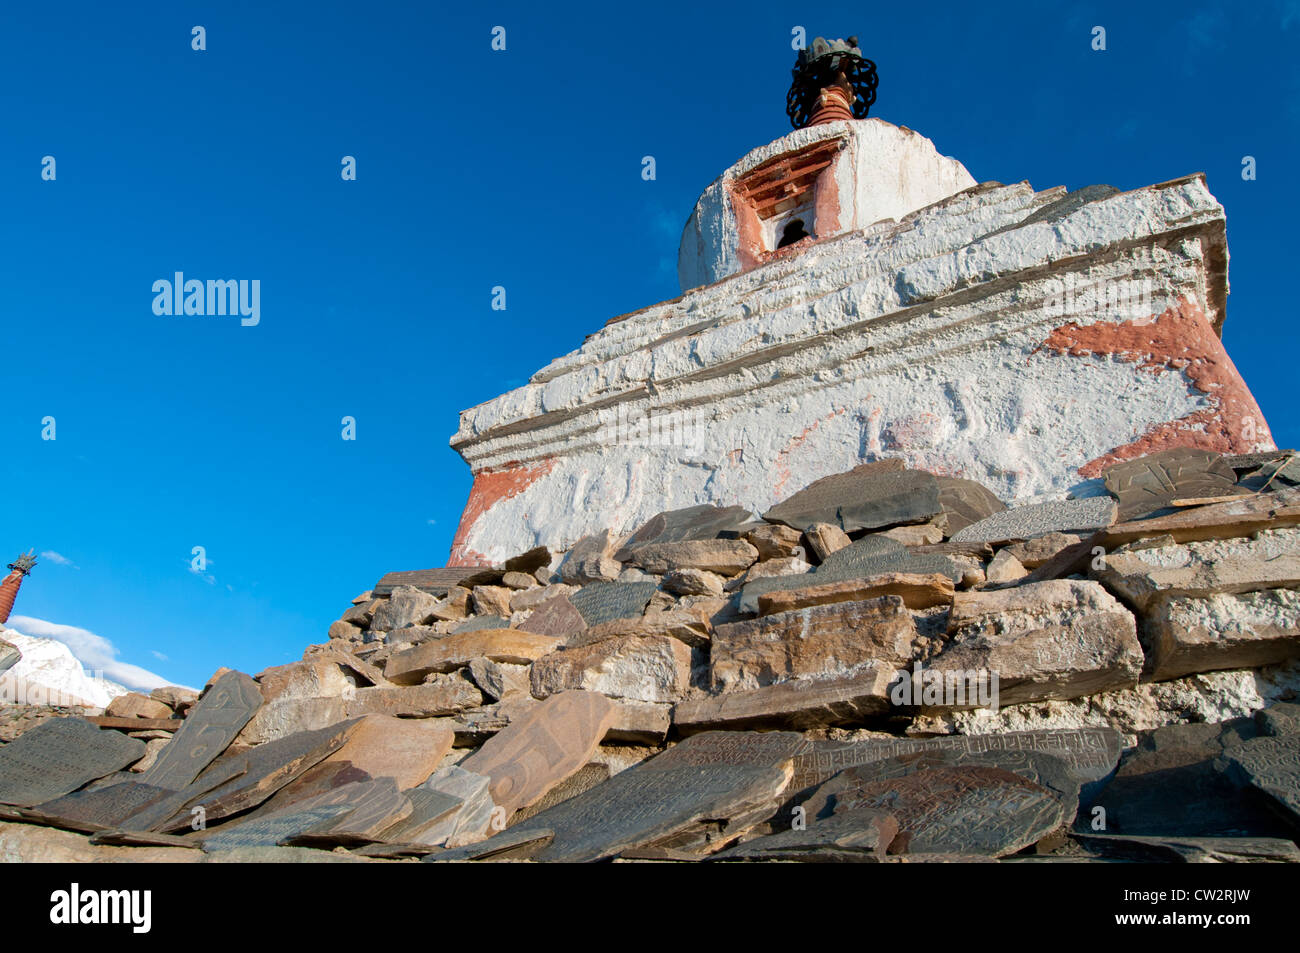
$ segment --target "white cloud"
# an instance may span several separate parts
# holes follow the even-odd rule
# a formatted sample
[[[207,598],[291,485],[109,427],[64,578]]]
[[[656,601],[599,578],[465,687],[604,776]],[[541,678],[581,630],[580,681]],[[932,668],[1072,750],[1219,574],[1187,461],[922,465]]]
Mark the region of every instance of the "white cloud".
[[[169,657],[166,655],[156,650],[150,650],[150,654],[161,661],[169,661]]]
[[[172,681],[142,667],[118,660],[118,650],[109,640],[86,629],[50,622],[32,617],[12,616],[6,625],[29,637],[50,639],[64,643],[88,672],[98,673],[133,690],[146,691],[173,684]]]
[[[40,559],[62,566],[68,566],[75,569],[79,569],[79,567],[69,559],[56,551],[44,551],[39,554]]]

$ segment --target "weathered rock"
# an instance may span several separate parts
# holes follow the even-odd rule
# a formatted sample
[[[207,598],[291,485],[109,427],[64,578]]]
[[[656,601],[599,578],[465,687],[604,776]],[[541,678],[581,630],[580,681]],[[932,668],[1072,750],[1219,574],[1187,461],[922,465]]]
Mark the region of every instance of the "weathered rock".
[[[716,695],[688,697],[674,707],[672,722],[683,735],[713,729],[752,729],[785,728],[804,729],[851,723],[886,714],[890,710],[889,687],[897,671],[893,664],[870,662],[857,668],[852,674],[818,679],[800,679],[781,682],[746,691],[733,691]]]
[[[570,550],[558,570],[561,580],[567,584],[578,585],[615,580],[622,570],[622,565],[614,556],[615,541],[607,529],[579,539]]]
[[[857,602],[889,595],[898,596],[909,609],[920,610],[951,604],[954,597],[954,587],[951,578],[942,574],[885,573],[863,578],[805,586],[801,588],[768,592],[758,596],[758,609],[762,616],[815,606],[846,602]],[[809,579],[800,581],[815,582],[815,575]]]
[[[1148,654],[1148,673],[1151,680],[1166,680],[1200,672],[1261,667],[1300,657],[1300,592],[1289,589],[1268,589],[1236,595],[1221,594],[1202,599],[1174,598],[1161,600],[1145,613],[1142,631],[1144,645]]]
[[[586,691],[562,691],[549,697],[492,738],[461,764],[464,769],[490,778],[490,794],[495,805],[504,810],[506,820],[518,809],[533,804],[555,786],[586,765],[614,720],[615,706],[602,695]]]
[[[926,521],[941,512],[938,495],[938,485],[933,475],[923,471],[903,469],[901,460],[888,459],[873,463],[864,464],[846,472],[817,480],[763,514],[765,520],[803,530],[817,523],[828,523],[848,532]]]
[[[480,658],[470,662],[468,669],[470,676],[483,693],[484,697],[491,701],[498,701],[510,694],[528,694],[530,690],[530,670],[528,666],[496,662],[490,659]]]
[[[949,536],[974,523],[1007,509],[1006,505],[991,491],[977,481],[947,476],[935,476],[939,489],[939,503],[943,511],[946,531]]]
[[[877,599],[822,605],[769,615],[757,619],[716,626],[712,643],[710,674],[714,692],[747,690],[794,679],[843,676],[864,663],[879,662],[897,667],[910,660],[916,628],[900,596],[883,596]]]
[[[333,658],[314,657],[310,660],[295,662],[266,669],[257,676],[262,696],[267,703],[290,699],[340,697],[355,690],[358,681]]]
[[[440,829],[444,832],[439,839],[445,840],[448,823],[454,824],[455,814],[465,805],[461,798],[424,786],[404,791],[412,807],[412,813],[383,831],[380,836],[384,841],[395,844],[427,845],[431,843],[430,835]]]
[[[372,621],[374,613],[386,600],[380,599],[373,599],[359,605],[355,605],[349,609],[341,616],[340,621],[354,625],[362,629],[368,628]]]
[[[986,672],[997,675],[1000,704],[1074,697],[1136,685],[1144,660],[1133,616],[1096,582],[1075,580],[1054,580],[1005,590],[957,593],[949,618],[947,647],[931,662],[931,670],[941,673]]]
[[[1278,736],[1288,734],[1300,734],[1300,704],[1284,703],[1276,703],[1271,706],[1260,710],[1256,713],[1255,718],[1259,734],[1266,736]]]
[[[1222,593],[1244,593],[1266,589],[1300,587],[1300,529],[1265,530],[1252,539],[1206,540],[1106,553],[1101,569],[1093,574],[1111,589],[1140,609],[1145,609],[1156,599],[1175,597],[1203,598]]]
[[[1099,544],[1109,551],[1117,546],[1147,537],[1170,535],[1176,543],[1244,537],[1257,533],[1300,524],[1300,487],[1285,487],[1239,500],[1197,507],[1166,516],[1120,523],[1108,527]]]
[[[792,557],[804,557],[802,541],[803,535],[801,531],[779,524],[769,524],[765,523],[748,530],[743,535],[743,539],[751,544],[758,551],[760,560],[769,560]]]
[[[361,688],[345,703],[346,718],[368,714],[379,714],[405,718],[422,718],[450,715],[482,704],[483,698],[475,686],[458,675],[439,675],[433,682],[397,687],[379,687]]]
[[[624,583],[595,583],[587,585],[569,597],[569,601],[578,609],[588,626],[594,626],[617,619],[641,616],[658,587],[654,581]]]
[[[514,571],[509,571],[504,574],[502,578],[501,584],[506,587],[513,590],[524,590],[537,586],[537,579],[530,573],[526,573]]]
[[[574,688],[602,693],[608,697],[650,702],[672,702],[682,697],[688,685],[691,662],[690,648],[677,639],[663,635],[631,636],[612,637],[577,647],[569,647],[538,659],[532,667],[532,693],[541,698]]]
[[[172,863],[193,863],[202,859],[202,852],[193,849],[170,847],[133,847],[95,846],[83,835],[46,827],[0,822],[0,863],[25,863],[58,864],[115,862]]]
[[[576,587],[560,584],[537,586],[530,589],[517,591],[511,596],[510,603],[511,613],[516,612],[535,609],[554,598],[568,595],[576,591]]]
[[[1068,547],[1080,543],[1081,539],[1078,535],[1066,533],[1053,532],[1010,545],[1004,549],[1013,556],[1027,569],[1035,569],[1043,565]]]
[[[758,559],[758,550],[743,540],[709,539],[641,545],[631,552],[627,561],[649,573],[660,575],[675,570],[698,569],[729,576],[742,572]]]
[[[1165,512],[1174,500],[1213,498],[1236,492],[1236,473],[1217,453],[1188,447],[1175,447],[1116,464],[1103,472],[1106,489],[1118,502],[1118,519],[1122,521],[1137,519]]]
[[[986,582],[993,584],[1010,583],[1023,579],[1029,572],[1010,551],[1004,548],[998,551],[985,569]]]
[[[679,595],[721,595],[723,591],[724,579],[716,573],[699,569],[687,568],[665,572],[661,586],[667,591]]]
[[[363,631],[360,627],[352,623],[340,619],[332,623],[328,630],[328,636],[331,640],[352,641],[361,641]]]
[[[168,705],[136,692],[130,692],[112,699],[105,711],[107,716],[122,718],[168,719],[173,718],[173,711]]]
[[[496,807],[489,793],[491,779],[457,766],[440,768],[424,785],[427,790],[461,801],[461,806],[438,821],[429,825],[414,842],[429,845],[445,845],[453,848],[478,842],[488,834]]]
[[[431,610],[431,615],[435,620],[450,621],[458,621],[464,619],[470,613],[471,590],[458,585],[449,588],[446,594]]]
[[[996,767],[962,766],[958,767],[934,767],[898,777],[879,779],[870,768],[848,768],[825,783],[805,803],[811,829],[820,819],[847,811],[873,809],[887,812],[897,821],[899,833],[890,846],[893,853],[971,853],[1006,856],[1033,844],[1064,824],[1070,809],[1059,795],[1014,773]]]
[[[1242,837],[1163,837],[1129,836],[1114,834],[1074,833],[1073,837],[1086,847],[1102,856],[1130,862],[1199,863],[1300,863],[1300,849],[1293,841],[1280,838]]]
[[[708,647],[711,636],[710,617],[714,612],[713,603],[690,606],[680,603],[667,610],[648,613],[640,618],[617,619],[594,626],[570,637],[566,644],[572,649],[618,636],[668,636],[694,647]]]
[[[892,539],[906,546],[917,546],[939,544],[944,538],[944,531],[940,523],[942,516],[935,520],[925,523],[895,527],[881,531],[879,535]]]
[[[450,635],[440,640],[426,643],[392,655],[385,667],[385,676],[398,685],[417,684],[430,674],[453,671],[480,657],[518,664],[526,664],[552,651],[561,644],[560,640],[515,629],[489,629]]]
[[[411,625],[422,625],[434,620],[433,612],[439,601],[435,596],[411,586],[400,586],[393,589],[388,599],[377,605],[368,628],[384,631],[389,631]]]
[[[435,770],[452,745],[454,733],[449,724],[440,719],[408,719],[379,714],[363,716],[350,733],[343,745],[325,760],[333,763],[347,762],[374,778],[390,778],[395,780],[399,789],[407,789],[423,783]]]
[[[672,724],[672,704],[645,702],[626,699],[615,699],[615,715],[603,741],[609,743],[652,745],[662,744]]]
[[[490,614],[473,616],[463,621],[452,624],[448,630],[448,634],[459,634],[489,629],[505,629],[510,628],[510,616]]]
[[[724,591],[731,592],[759,579],[802,575],[812,571],[813,567],[800,557],[783,557],[761,561],[754,564],[742,574],[726,581],[723,587]]]
[[[518,625],[520,630],[563,640],[567,640],[586,629],[587,624],[581,613],[565,595],[561,594],[548,599],[535,607],[527,619]]]
[[[1000,543],[1027,539],[1053,532],[1088,532],[1107,527],[1116,521],[1116,503],[1108,497],[1088,497],[1021,506],[994,514],[953,533],[950,538],[955,541]]]
[[[837,525],[819,522],[812,524],[804,529],[802,536],[808,550],[817,562],[821,562],[830,554],[849,545],[852,541],[848,535]]]
[[[474,610],[477,614],[495,616],[508,618],[511,613],[510,603],[514,590],[504,586],[476,586],[472,592],[472,602]]]

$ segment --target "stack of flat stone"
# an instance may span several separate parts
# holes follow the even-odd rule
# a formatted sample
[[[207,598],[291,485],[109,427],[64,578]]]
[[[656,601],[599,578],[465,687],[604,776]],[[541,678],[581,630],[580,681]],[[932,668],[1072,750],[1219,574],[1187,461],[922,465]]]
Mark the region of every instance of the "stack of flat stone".
[[[1290,702],[1300,688],[1300,495],[1287,453],[1232,457],[1181,449],[1119,463],[1093,483],[1094,495],[1008,507],[975,481],[920,472],[888,458],[816,481],[758,517],[739,507],[695,506],[583,539],[563,553],[536,547],[500,565],[392,572],[359,597],[303,659],[250,676],[222,669],[199,694],[176,688],[119,697],[106,711],[0,709],[0,854],[187,861],[250,858],[464,861],[1028,861],[1037,860],[1300,860],[1300,708]]]

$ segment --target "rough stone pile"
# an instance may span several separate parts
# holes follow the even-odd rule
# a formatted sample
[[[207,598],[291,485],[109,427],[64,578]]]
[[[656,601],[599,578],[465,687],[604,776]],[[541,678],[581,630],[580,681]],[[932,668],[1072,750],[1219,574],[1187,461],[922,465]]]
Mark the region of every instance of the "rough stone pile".
[[[1188,860],[1300,860],[1300,547],[1300,462],[1287,451],[1239,456],[1176,448],[1110,467],[1088,495],[1008,508],[978,482],[914,470],[887,458],[815,482],[756,517],[741,507],[698,506],[659,514],[626,538],[598,532],[559,554],[538,546],[494,568],[459,567],[392,573],[359,597],[302,660],[250,676],[221,670],[198,698],[177,689],[117,698],[102,717],[30,711],[0,755],[0,859],[200,859],[649,860],[1026,860],[1045,858]]]

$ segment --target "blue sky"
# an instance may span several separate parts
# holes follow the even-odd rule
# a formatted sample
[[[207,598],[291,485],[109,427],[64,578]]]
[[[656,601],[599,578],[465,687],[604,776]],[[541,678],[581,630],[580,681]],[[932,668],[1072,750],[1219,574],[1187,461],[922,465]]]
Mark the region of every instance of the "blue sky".
[[[0,566],[28,547],[47,553],[23,588],[15,613],[87,630],[167,680],[200,685],[219,664],[253,671],[296,658],[382,572],[443,565],[471,478],[447,443],[461,410],[515,386],[613,316],[678,294],[674,263],[681,227],[702,188],[749,149],[784,134],[793,26],[815,35],[858,35],[882,77],[874,116],[919,130],[983,181],[1132,188],[1202,170],[1228,214],[1232,291],[1224,340],[1283,446],[1300,445],[1300,418],[1292,408],[1295,309],[1291,295],[1300,103],[1300,3],[1260,2],[1226,8],[1188,3],[715,4],[663,2],[631,6],[504,3],[468,10],[374,0],[367,3],[8,3],[0,14],[2,367]],[[179,270],[191,277],[260,279],[262,321],[154,315],[152,283]],[[492,286],[507,288],[507,311],[490,310]],[[190,572],[193,546],[206,548],[207,572]],[[641,156],[656,156],[657,180],[641,180]],[[340,179],[342,156],[357,157],[357,180]],[[191,50],[192,26],[207,28],[207,51]],[[1258,180],[1241,180],[1244,155],[1256,157]],[[506,52],[490,50],[495,25],[506,27]],[[357,440],[341,440],[343,416],[357,419]],[[55,156],[57,179],[41,180],[43,156]],[[1090,48],[1095,25],[1106,27],[1107,50]],[[44,417],[55,417],[57,440],[41,440]]]

